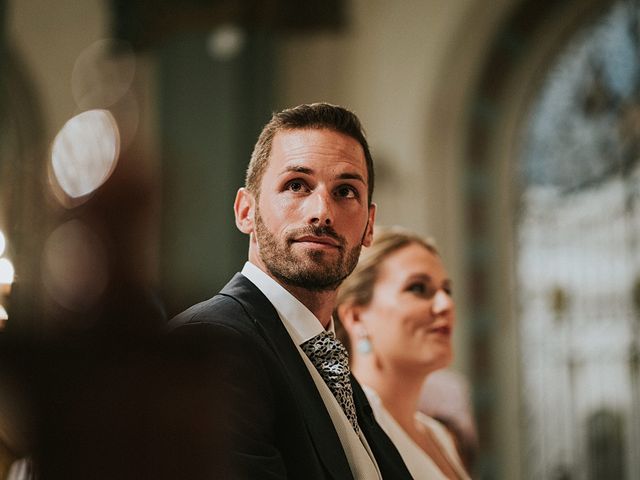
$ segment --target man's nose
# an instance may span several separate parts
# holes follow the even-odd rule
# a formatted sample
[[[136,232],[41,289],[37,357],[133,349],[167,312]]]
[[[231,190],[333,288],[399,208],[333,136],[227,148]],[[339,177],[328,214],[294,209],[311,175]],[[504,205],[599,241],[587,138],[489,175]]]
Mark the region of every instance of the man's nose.
[[[309,223],[321,226],[333,225],[333,209],[332,198],[329,192],[323,189],[319,189],[307,198],[308,210],[308,215]]]
[[[439,314],[450,311],[454,308],[454,303],[452,298],[449,293],[442,289],[439,289],[434,296],[432,308],[434,314]]]

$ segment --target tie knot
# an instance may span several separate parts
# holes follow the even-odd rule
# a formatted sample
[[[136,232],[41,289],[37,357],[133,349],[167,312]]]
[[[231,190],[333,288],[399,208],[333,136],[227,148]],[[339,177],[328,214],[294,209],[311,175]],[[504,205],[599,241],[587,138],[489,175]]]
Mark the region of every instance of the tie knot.
[[[348,354],[346,349],[342,343],[336,338],[333,332],[328,332],[324,331],[300,345],[303,350],[312,361],[316,360],[333,363],[348,364]]]

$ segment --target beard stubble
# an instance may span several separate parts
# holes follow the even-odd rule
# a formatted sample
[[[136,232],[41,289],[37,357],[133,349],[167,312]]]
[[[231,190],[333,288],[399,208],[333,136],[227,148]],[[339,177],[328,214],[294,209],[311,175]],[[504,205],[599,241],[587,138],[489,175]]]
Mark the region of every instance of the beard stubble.
[[[279,239],[267,228],[258,210],[256,210],[256,234],[261,259],[271,275],[282,283],[312,291],[334,291],[353,270],[357,264],[361,248],[361,243],[347,250],[346,240],[336,232],[332,227],[310,226],[293,229],[286,234],[284,238]],[[329,236],[340,244],[338,255],[332,255],[327,252],[316,250],[304,251],[297,255],[293,250],[293,239],[304,235]]]

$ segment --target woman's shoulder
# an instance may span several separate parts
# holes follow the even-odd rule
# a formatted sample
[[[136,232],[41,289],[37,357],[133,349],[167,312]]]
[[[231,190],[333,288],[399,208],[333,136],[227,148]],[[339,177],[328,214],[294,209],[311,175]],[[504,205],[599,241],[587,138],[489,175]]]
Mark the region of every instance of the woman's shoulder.
[[[452,433],[448,430],[446,426],[437,420],[417,410],[415,417],[416,421],[423,426],[429,429],[431,432],[448,452],[455,452],[456,450],[454,439]]]

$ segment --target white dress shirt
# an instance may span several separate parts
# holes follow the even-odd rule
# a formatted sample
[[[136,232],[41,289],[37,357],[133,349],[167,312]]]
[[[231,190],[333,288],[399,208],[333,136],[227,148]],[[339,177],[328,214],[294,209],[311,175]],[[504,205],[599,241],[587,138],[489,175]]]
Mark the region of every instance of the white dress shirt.
[[[414,441],[386,409],[376,391],[367,385],[362,385],[378,422],[397,448],[411,474],[415,480],[446,480],[447,478],[431,458]],[[460,479],[470,480],[464,468],[452,438],[444,426],[434,419],[420,412],[416,412],[415,421],[428,428],[435,438],[448,461]]]
[[[300,345],[324,331],[323,326],[314,314],[288,291],[267,274],[250,262],[246,262],[241,273],[255,285],[267,298],[275,308],[282,322],[298,349],[301,358],[307,367],[329,413],[349,463],[352,472],[355,479],[369,480],[382,478],[375,459],[363,434],[356,433],[341,407],[317,370],[300,346]],[[333,331],[333,319],[329,329]]]

